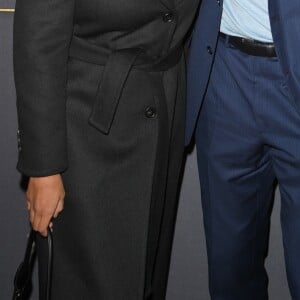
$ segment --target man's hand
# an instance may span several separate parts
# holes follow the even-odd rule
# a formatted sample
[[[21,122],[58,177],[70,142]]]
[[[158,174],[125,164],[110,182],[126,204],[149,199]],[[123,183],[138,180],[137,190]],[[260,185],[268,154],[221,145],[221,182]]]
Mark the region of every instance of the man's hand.
[[[52,218],[56,218],[63,209],[64,203],[65,191],[60,173],[59,174],[46,177],[30,177],[28,187],[26,194],[27,200],[27,207],[30,212],[30,221],[34,230],[40,232],[43,236],[47,236],[47,228],[50,223]]]

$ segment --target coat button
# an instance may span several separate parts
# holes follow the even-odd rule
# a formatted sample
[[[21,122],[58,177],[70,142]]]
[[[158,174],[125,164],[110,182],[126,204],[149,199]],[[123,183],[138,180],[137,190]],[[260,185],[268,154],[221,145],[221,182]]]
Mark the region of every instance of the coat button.
[[[167,23],[173,22],[174,20],[174,14],[170,12],[168,13],[166,13],[163,17],[163,21]]]
[[[219,6],[221,5],[221,1],[219,0],[217,0],[218,7]]]
[[[145,111],[145,116],[148,118],[152,118],[156,117],[157,113],[155,108],[153,107],[147,107]]]
[[[213,51],[211,47],[209,46],[207,46],[207,51],[211,56],[213,53]]]

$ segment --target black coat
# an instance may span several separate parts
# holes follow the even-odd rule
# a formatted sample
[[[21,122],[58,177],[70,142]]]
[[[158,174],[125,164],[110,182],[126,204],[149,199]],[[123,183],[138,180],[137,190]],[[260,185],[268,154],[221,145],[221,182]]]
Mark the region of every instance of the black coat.
[[[183,150],[185,95],[185,64],[183,47],[197,10],[198,0],[17,0],[14,27],[14,59],[19,125],[19,154],[18,169],[24,174],[30,176],[45,176],[62,172],[66,191],[66,202],[64,211],[55,223],[54,238],[55,256],[52,294],[54,300],[71,299],[138,300],[139,299],[164,299],[177,203],[176,192]]]

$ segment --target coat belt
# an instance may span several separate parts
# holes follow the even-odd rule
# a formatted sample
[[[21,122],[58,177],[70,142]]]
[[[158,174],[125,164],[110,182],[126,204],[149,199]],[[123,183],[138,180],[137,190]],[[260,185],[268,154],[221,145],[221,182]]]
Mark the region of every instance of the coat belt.
[[[179,61],[183,52],[183,48],[177,48],[173,50],[165,57],[156,62],[145,56],[144,50],[140,48],[119,49],[111,51],[107,49],[103,48],[79,38],[73,37],[70,47],[69,56],[76,59],[99,65],[104,66],[104,70],[101,79],[99,79],[99,84],[92,112],[89,118],[89,123],[104,134],[109,134],[126,81],[133,67],[147,71],[153,72],[160,71],[164,71],[176,65]]]

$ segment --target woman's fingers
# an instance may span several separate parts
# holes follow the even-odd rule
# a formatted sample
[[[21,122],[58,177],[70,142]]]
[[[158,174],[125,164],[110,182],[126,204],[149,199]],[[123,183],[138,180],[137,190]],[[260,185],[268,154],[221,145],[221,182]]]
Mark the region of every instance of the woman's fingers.
[[[35,213],[34,210],[30,209],[29,214],[29,215],[30,222],[33,226],[34,220]]]
[[[34,217],[31,223],[33,228],[35,231],[39,231],[39,225],[41,221],[42,217],[39,215],[35,213],[34,212]]]
[[[30,211],[30,221],[34,230],[40,233],[44,236],[47,236],[47,228],[49,227],[53,227],[51,220],[53,217],[53,213],[45,212],[34,211],[33,207]]]
[[[33,216],[31,221],[32,227],[35,231],[39,232],[43,235],[46,236],[47,234],[47,228],[51,220],[52,216],[51,214],[42,214],[38,212],[36,212],[32,210],[32,214]]]
[[[52,217],[50,216],[43,216],[45,217],[41,218],[37,231],[41,233],[41,235],[46,236],[47,236],[47,229],[51,220]]]
[[[60,212],[62,212],[64,207],[64,199],[61,199],[58,203],[57,207],[53,216],[55,218],[57,218]]]
[[[53,224],[51,221],[52,218],[57,218],[59,214],[63,209],[64,203],[63,199],[58,202],[58,204],[54,213],[49,213],[49,211],[44,212],[35,210],[34,210],[33,206],[30,210],[30,221],[34,230],[40,232],[43,236],[47,236],[47,228],[50,227],[50,229],[53,229]]]
[[[51,232],[53,232],[53,223],[52,220],[49,224],[49,229],[50,227]]]
[[[40,232],[43,236],[47,236],[47,229],[53,217],[57,217],[63,208],[65,191],[63,186],[62,179],[60,175],[52,175],[48,177],[42,177],[30,178],[28,187],[27,192],[27,207],[30,211],[30,221],[34,230]]]

